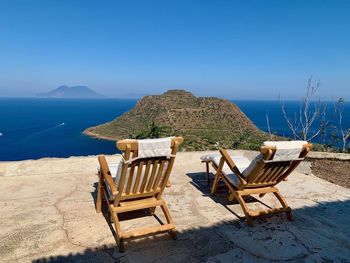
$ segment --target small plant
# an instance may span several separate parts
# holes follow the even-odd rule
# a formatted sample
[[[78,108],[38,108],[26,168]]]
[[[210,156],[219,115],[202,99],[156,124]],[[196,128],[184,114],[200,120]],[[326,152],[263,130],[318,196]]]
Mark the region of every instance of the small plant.
[[[257,139],[252,132],[242,130],[233,140],[232,146],[230,145],[229,147],[233,147],[233,149],[241,149],[254,150],[258,150],[260,146],[263,141],[263,139]]]
[[[170,126],[161,126],[154,123],[156,122],[152,122],[151,124],[145,126],[144,130],[143,130],[135,134],[133,134],[129,135],[129,138],[133,139],[137,139],[156,138],[166,137],[169,136],[173,136],[174,134]]]

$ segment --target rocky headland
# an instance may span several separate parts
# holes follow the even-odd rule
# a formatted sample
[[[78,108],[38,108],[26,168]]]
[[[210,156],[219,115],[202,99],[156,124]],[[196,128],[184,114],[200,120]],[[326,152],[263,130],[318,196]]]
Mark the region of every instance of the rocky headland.
[[[184,90],[170,90],[161,95],[146,96],[137,102],[134,108],[113,120],[109,122],[93,127],[88,128],[83,132],[87,135],[97,138],[103,139],[116,140],[125,138],[136,137],[150,125],[167,128],[164,135],[177,135],[185,137],[183,148],[186,150],[197,150],[218,149],[223,147],[247,149],[257,149],[261,142],[269,138],[267,134],[257,128],[254,124],[240,109],[237,105],[227,100],[214,97],[196,97],[191,93]]]

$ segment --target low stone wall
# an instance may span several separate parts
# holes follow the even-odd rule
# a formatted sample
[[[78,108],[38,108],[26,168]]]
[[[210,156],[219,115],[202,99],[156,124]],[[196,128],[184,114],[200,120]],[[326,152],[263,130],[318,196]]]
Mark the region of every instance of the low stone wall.
[[[56,158],[44,158],[37,160],[11,161],[13,162],[0,162],[0,176],[19,176],[23,174],[23,168],[29,165],[34,162],[40,165],[35,169],[33,169],[32,173],[36,173],[41,172],[46,163],[50,163],[50,173],[54,172],[57,170],[61,170],[62,166],[67,168],[67,172],[71,172],[76,170],[80,171],[85,168],[95,169],[98,165],[97,156],[86,156],[84,157]],[[312,174],[310,159],[332,159],[339,160],[350,161],[350,154],[338,153],[316,152],[310,152],[307,159],[299,165],[296,169],[297,172],[305,174]],[[251,160],[260,153],[258,151],[240,150],[229,150],[230,154],[235,155],[242,155],[246,157]],[[187,152],[186,154],[194,153],[195,154],[201,153],[203,154],[219,154],[219,151],[204,151],[202,152]],[[110,156],[118,162],[121,158],[119,154]],[[89,167],[82,167],[86,165],[85,160],[90,158]],[[76,166],[65,166],[65,164],[69,163],[74,162]],[[80,164],[84,162],[84,165]]]
[[[350,161],[350,154],[344,153],[338,153],[320,152],[310,152],[309,157],[309,158],[314,159],[332,159],[339,160]]]
[[[300,164],[296,169],[297,172],[309,175],[310,174],[312,174],[311,166],[311,162],[309,162],[313,159],[330,159],[337,160],[350,161],[350,154],[342,153],[317,152],[310,152],[307,159]],[[246,157],[251,160],[257,155],[260,153],[258,151],[240,150],[231,150],[229,151],[231,154],[242,155]]]

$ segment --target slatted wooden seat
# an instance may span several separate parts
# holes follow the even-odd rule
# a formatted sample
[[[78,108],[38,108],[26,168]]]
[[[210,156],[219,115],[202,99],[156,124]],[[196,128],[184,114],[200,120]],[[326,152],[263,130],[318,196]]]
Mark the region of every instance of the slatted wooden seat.
[[[124,239],[139,237],[164,232],[168,232],[172,238],[176,238],[175,226],[168,209],[166,203],[161,197],[166,186],[174,163],[176,153],[179,146],[183,141],[183,137],[176,137],[171,139],[171,156],[144,158],[138,159],[138,140],[122,140],[117,142],[117,148],[123,152],[123,161],[120,165],[117,177],[114,181],[105,157],[102,155],[98,157],[100,166],[97,201],[96,206],[96,212],[101,212],[102,200],[106,201],[113,220],[117,236],[117,241],[120,251],[124,251]],[[120,213],[144,209],[149,209],[152,215],[158,206],[160,207],[165,216],[167,223],[162,225],[134,230],[125,232],[121,228],[119,220]]]
[[[269,214],[285,212],[287,215],[288,220],[292,220],[291,209],[284,198],[275,186],[282,181],[286,179],[305,158],[311,149],[312,145],[307,143],[302,146],[302,148],[299,157],[291,160],[274,160],[274,156],[276,152],[276,147],[270,146],[261,146],[260,150],[261,155],[254,160],[253,163],[242,172],[238,168],[228,153],[225,149],[220,150],[221,156],[220,162],[213,166],[216,170],[215,176],[211,192],[213,196],[217,190],[219,180],[222,180],[229,189],[229,201],[237,199],[244,212],[247,224],[252,226],[253,222],[252,219],[259,216]],[[243,196],[258,194],[261,197],[267,193],[273,193],[283,207],[277,208],[256,211],[249,210]],[[223,170],[225,162],[231,171],[231,174]]]

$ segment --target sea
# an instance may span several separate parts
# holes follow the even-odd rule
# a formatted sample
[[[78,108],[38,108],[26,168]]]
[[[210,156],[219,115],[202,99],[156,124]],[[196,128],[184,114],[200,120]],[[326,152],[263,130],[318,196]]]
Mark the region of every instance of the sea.
[[[101,154],[113,154],[118,152],[113,141],[94,139],[81,133],[86,128],[110,121],[132,108],[136,103],[137,99],[86,99],[82,100],[66,99],[9,98],[0,98],[0,161],[10,161],[30,159],[37,159],[45,157],[59,157],[82,156]],[[284,136],[292,136],[284,118],[279,101],[249,101],[233,100],[240,108],[261,130],[268,131],[267,116],[268,116],[270,129],[273,133]],[[285,101],[285,108],[288,114],[292,117],[294,112],[299,113],[300,101]],[[350,103],[344,103],[344,126],[350,126]],[[332,103],[329,103],[329,115],[332,114]]]

